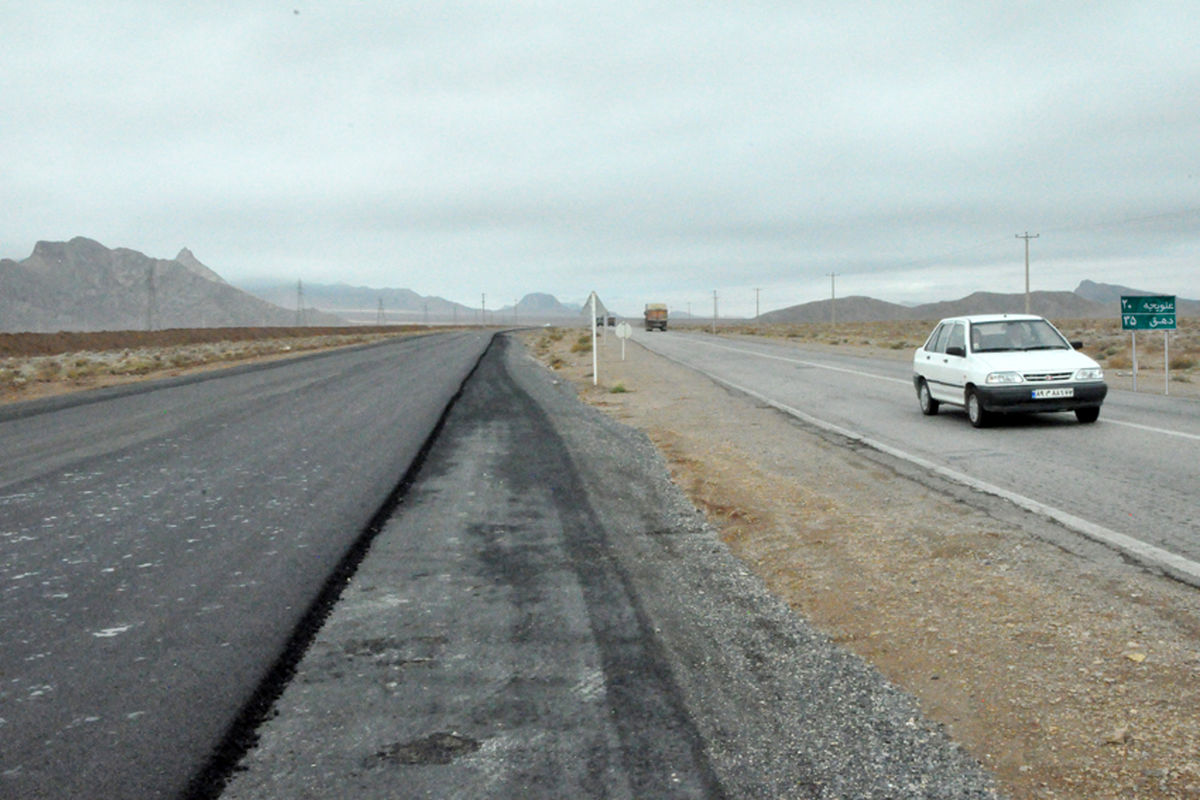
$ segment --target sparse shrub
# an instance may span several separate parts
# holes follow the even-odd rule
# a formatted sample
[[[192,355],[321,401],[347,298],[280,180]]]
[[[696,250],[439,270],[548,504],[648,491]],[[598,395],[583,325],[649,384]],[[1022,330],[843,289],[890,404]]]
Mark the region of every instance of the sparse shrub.
[[[43,382],[48,382],[52,381],[58,377],[62,371],[62,367],[59,361],[53,358],[47,358],[38,362],[34,368],[34,379]]]
[[[1118,355],[1108,359],[1106,363],[1108,368],[1115,369],[1126,369],[1131,368],[1132,362],[1129,357],[1122,355]]]
[[[151,359],[139,356],[133,356],[116,363],[109,369],[110,373],[116,375],[143,375],[158,369],[160,365]]]
[[[628,391],[625,386],[621,383],[616,383],[609,389],[609,393],[617,394],[624,393]]]
[[[900,340],[890,345],[890,349],[896,350],[900,350],[907,349],[911,347],[907,341]]]
[[[95,377],[100,368],[100,364],[87,359],[75,359],[67,369],[65,374],[67,379],[74,382],[82,382],[87,381]]]
[[[1194,368],[1197,364],[1197,359],[1188,355],[1178,355],[1170,358],[1169,365],[1172,370],[1186,370]]]
[[[590,335],[581,335],[571,347],[570,349],[572,353],[590,352],[592,348],[591,338]]]

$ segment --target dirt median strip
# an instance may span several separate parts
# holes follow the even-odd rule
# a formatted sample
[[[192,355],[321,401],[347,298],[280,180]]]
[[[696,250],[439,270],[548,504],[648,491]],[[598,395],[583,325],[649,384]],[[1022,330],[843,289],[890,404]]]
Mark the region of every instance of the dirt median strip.
[[[581,397],[647,433],[669,460],[674,479],[707,514],[731,548],[795,610],[919,699],[923,710],[994,772],[1012,798],[1200,797],[1200,723],[1194,713],[1200,667],[1200,608],[1195,590],[1131,566],[1104,548],[1082,542],[1064,549],[1042,534],[1051,523],[987,497],[900,470],[869,456],[632,345],[622,363],[619,348],[601,347],[602,385],[591,387],[591,353],[577,346],[578,331],[529,334],[530,351],[580,388]]]
[[[412,326],[363,327],[359,328],[245,328],[22,334],[0,333],[0,404],[39,399],[167,377],[177,377],[232,366],[289,358],[308,353],[369,343],[392,337],[429,333],[429,329]]]

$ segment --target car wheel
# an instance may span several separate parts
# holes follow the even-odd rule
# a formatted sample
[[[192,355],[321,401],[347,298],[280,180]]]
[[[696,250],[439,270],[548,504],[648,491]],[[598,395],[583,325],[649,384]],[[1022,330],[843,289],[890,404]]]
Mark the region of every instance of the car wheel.
[[[1075,409],[1075,414],[1079,423],[1094,423],[1098,418],[1101,407],[1088,407]]]
[[[919,402],[922,413],[926,415],[937,415],[940,403],[932,397],[926,381],[923,378],[920,382],[917,390]]]
[[[979,399],[977,392],[973,389],[968,389],[965,403],[968,416],[972,425],[977,428],[982,428],[987,426],[990,421],[990,415],[983,407]]]

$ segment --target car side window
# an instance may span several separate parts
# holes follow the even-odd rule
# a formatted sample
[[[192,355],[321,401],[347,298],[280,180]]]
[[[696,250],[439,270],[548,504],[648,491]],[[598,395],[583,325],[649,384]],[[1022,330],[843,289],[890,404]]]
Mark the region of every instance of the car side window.
[[[930,336],[925,346],[926,351],[935,353],[944,352],[945,340],[949,326],[945,324],[940,324]]]
[[[951,347],[959,347],[960,351],[965,353],[966,341],[964,324],[956,323],[951,330],[945,344],[947,350]]]

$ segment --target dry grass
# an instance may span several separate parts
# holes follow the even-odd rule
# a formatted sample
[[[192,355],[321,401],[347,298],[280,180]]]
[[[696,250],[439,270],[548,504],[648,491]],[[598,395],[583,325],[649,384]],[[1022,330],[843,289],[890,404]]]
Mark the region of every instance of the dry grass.
[[[269,339],[234,340],[163,346],[149,346],[92,352],[73,352],[53,355],[27,356],[11,355],[0,360],[0,401],[15,401],[75,390],[110,385],[148,377],[182,374],[187,371],[252,360],[283,357],[311,351],[361,344],[401,334],[369,333],[286,337]]]

